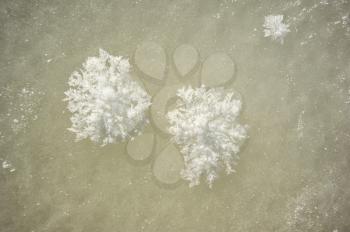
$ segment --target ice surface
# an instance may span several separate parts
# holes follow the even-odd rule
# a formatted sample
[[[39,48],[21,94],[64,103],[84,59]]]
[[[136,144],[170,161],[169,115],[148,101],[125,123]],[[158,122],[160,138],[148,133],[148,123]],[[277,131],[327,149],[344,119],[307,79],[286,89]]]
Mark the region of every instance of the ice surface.
[[[185,76],[191,72],[195,67],[199,60],[199,56],[198,52],[194,47],[190,45],[185,44],[176,48],[173,55],[174,63],[178,71],[181,76]]]
[[[158,156],[157,156],[153,165],[153,173],[155,178],[162,183],[167,184],[174,184],[180,180],[181,178],[180,173],[183,168],[184,164],[182,156],[179,151],[173,144],[170,144],[164,148]]]
[[[136,51],[135,54],[135,62],[138,68],[145,74],[157,80],[161,80],[164,78],[166,61],[166,55],[162,47],[156,43],[152,42],[144,42],[138,46]]]
[[[154,134],[150,133],[144,133],[138,136],[137,136],[129,141],[127,145],[127,151],[130,157],[135,160],[138,161],[146,160],[148,158],[152,155],[152,153],[154,146],[155,138]]]
[[[201,77],[201,83],[207,86],[212,87],[222,86],[223,85],[234,78],[235,68],[234,62],[233,61],[227,54],[223,53],[217,53],[210,55],[204,62],[202,66]]]

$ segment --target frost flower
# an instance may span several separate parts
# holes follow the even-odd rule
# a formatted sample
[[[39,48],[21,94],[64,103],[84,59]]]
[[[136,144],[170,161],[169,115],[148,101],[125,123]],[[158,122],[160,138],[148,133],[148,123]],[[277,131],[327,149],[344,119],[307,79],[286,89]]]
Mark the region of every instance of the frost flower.
[[[290,30],[289,29],[289,25],[282,22],[284,16],[282,15],[270,15],[265,17],[265,20],[264,25],[263,23],[265,37],[270,37],[274,40],[280,41],[283,45],[284,39],[284,38]]]
[[[246,126],[239,124],[238,119],[241,108],[241,101],[235,97],[234,92],[226,92],[223,88],[207,89],[203,86],[199,88],[195,88],[190,87],[179,89],[177,93],[178,100],[175,109],[167,114],[170,124],[169,131],[173,138],[174,142],[178,144],[184,157],[185,167],[181,174],[184,179],[189,181],[191,186],[199,185],[201,176],[205,176],[206,180],[210,187],[222,169],[226,170],[227,174],[234,172],[233,167],[236,163],[240,146],[243,141],[247,137]]]
[[[145,112],[150,105],[150,97],[130,76],[130,65],[128,60],[118,56],[112,56],[105,51],[100,49],[98,57],[90,57],[83,63],[83,67],[79,72],[75,72],[70,76],[68,84],[71,87],[65,92],[66,98],[63,100],[68,101],[68,109],[72,114],[71,118],[72,126],[68,129],[76,134],[76,139],[79,140],[89,138],[93,141],[104,145],[125,139],[135,134],[139,133],[143,126],[147,122]]]

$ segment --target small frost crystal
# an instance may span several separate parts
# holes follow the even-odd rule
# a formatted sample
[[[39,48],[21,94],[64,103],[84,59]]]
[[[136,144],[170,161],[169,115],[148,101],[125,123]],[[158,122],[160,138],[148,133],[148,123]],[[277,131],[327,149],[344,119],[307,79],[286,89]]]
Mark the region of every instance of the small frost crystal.
[[[74,72],[70,77],[68,82],[70,89],[64,93],[67,97],[63,100],[68,101],[68,110],[74,114],[71,116],[72,127],[68,129],[75,133],[78,140],[89,138],[93,141],[104,145],[125,139],[138,132],[144,125],[147,122],[145,112],[150,105],[150,96],[134,81],[129,77],[130,65],[127,59],[109,54],[100,48],[99,57],[89,57],[83,65],[83,68],[78,72]]]
[[[184,156],[185,167],[181,174],[184,179],[190,181],[190,186],[199,185],[201,176],[205,176],[210,188],[214,180],[218,177],[218,173],[221,169],[225,169],[227,174],[234,172],[233,167],[238,157],[239,148],[241,144],[247,136],[246,126],[239,124],[238,119],[241,108],[241,101],[231,92],[227,93],[223,88],[207,89],[204,86],[194,89],[190,87],[179,89],[177,93],[178,100],[175,109],[167,114],[170,124],[169,131],[173,136],[174,141],[180,146],[181,152]]]
[[[270,15],[265,17],[265,21],[263,25],[264,29],[265,37],[270,37],[274,40],[280,41],[283,45],[284,39],[284,38],[290,30],[289,29],[289,25],[282,22],[284,17],[283,15]]]

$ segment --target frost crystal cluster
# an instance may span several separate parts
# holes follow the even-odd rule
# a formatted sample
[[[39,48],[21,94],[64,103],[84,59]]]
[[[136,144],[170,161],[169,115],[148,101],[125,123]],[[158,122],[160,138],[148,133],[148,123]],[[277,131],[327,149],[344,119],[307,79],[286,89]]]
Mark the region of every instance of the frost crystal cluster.
[[[64,93],[68,96],[64,99],[68,102],[68,110],[74,114],[71,116],[72,127],[68,129],[75,133],[78,140],[89,138],[93,141],[104,145],[131,137],[133,134],[137,134],[147,121],[145,112],[150,105],[150,97],[135,81],[130,78],[130,65],[127,59],[119,56],[112,56],[100,48],[99,57],[89,57],[83,65],[83,68],[78,72],[74,72],[70,77],[68,82],[70,89]]]
[[[263,25],[264,29],[265,37],[270,37],[274,40],[280,41],[283,45],[284,39],[284,38],[290,30],[289,29],[289,25],[282,22],[283,20],[283,15],[270,15],[265,17],[265,21]]]
[[[233,167],[236,163],[240,146],[243,141],[247,137],[246,126],[239,124],[238,119],[241,108],[241,101],[231,92],[227,93],[223,88],[215,88],[207,90],[204,86],[199,88],[195,88],[190,87],[179,89],[177,93],[178,100],[175,109],[167,114],[170,124],[169,131],[172,135],[174,140],[181,148],[181,152],[184,156],[185,167],[181,174],[184,179],[189,181],[191,187],[199,184],[202,176],[206,178],[207,182],[211,188],[213,182],[218,176],[220,170],[225,169],[227,174],[234,172]]]

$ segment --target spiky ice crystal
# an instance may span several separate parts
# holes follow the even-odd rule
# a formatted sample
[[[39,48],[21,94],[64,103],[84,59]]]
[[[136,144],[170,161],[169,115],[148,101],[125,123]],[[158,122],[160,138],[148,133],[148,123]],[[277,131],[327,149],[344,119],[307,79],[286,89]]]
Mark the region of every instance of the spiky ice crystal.
[[[239,115],[241,108],[241,100],[232,92],[227,92],[222,88],[207,89],[203,86],[198,88],[187,87],[178,90],[177,95],[178,99],[176,104],[176,108],[167,114],[170,124],[169,131],[173,138],[174,142],[178,144],[184,157],[185,166],[181,174],[183,179],[189,181],[191,187],[199,184],[202,176],[205,176],[207,182],[211,188],[213,182],[218,176],[220,171],[224,169],[228,175],[234,171],[233,167],[239,158],[238,155],[240,146],[247,136],[247,126],[239,124]]]
[[[73,114],[71,117],[72,126],[68,129],[75,133],[77,140],[88,138],[97,143],[104,145],[124,140],[140,132],[145,123],[147,123],[145,112],[151,104],[151,99],[147,92],[142,89],[137,82],[131,79],[130,72],[130,65],[128,60],[120,56],[113,56],[100,48],[99,57],[88,57],[80,71],[76,71],[70,76],[68,84],[70,88],[65,92],[66,97],[64,101],[68,101],[68,110]]]
[[[283,44],[285,36],[286,36],[289,31],[290,33],[289,26],[290,25],[282,23],[284,16],[282,15],[269,15],[265,17],[265,20],[263,25],[264,29],[264,36],[266,37],[270,37],[274,40],[278,41]]]

